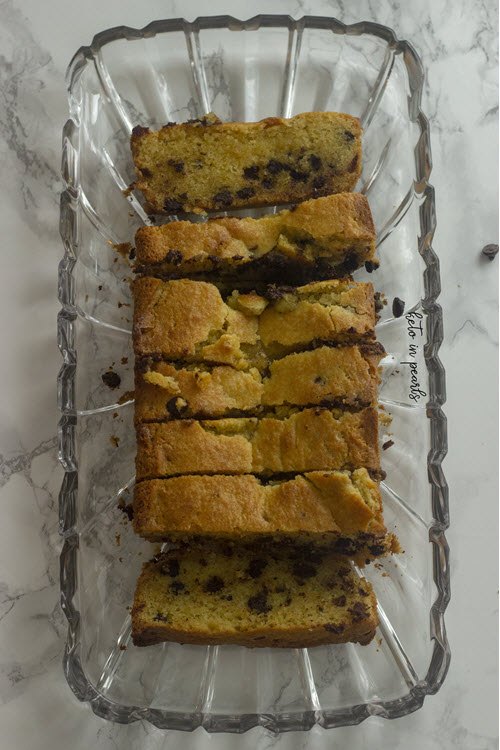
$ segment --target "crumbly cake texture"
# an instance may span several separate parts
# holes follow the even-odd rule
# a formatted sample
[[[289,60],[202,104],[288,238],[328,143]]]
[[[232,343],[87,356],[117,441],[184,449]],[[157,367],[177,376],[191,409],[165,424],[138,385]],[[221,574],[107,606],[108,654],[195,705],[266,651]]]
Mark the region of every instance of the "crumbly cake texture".
[[[135,645],[144,646],[165,641],[198,644],[232,643],[252,647],[279,647],[298,648],[331,643],[357,642],[366,644],[373,638],[377,624],[376,601],[370,584],[355,573],[346,561],[333,555],[311,551],[306,560],[292,550],[281,550],[275,547],[260,556],[245,549],[224,547],[220,549],[185,549],[170,550],[144,566],[137,585],[132,612],[132,638]]]
[[[349,115],[330,112],[310,112],[297,115],[291,119],[269,118],[256,123],[221,122],[214,114],[186,123],[169,123],[157,132],[138,125],[132,130],[131,148],[137,174],[136,188],[144,193],[148,210],[153,213],[204,212],[304,201],[308,198],[353,190],[361,171],[361,127],[358,119]]]
[[[334,411],[319,407],[298,411],[285,418],[270,417],[256,418],[231,418],[205,421],[183,420],[139,425],[137,429],[137,445],[136,474],[137,480],[186,474],[279,474],[317,470],[352,469],[364,467],[378,473],[380,468],[378,444],[378,415],[376,409],[370,408],[355,413]]]
[[[237,546],[247,546],[262,550],[269,542],[314,548],[327,548],[340,554],[348,555],[363,564],[376,557],[397,551],[398,545],[393,535],[387,533],[382,514],[382,503],[378,483],[372,479],[365,468],[353,471],[311,472],[266,484],[253,475],[216,475],[186,476],[141,481],[136,485],[134,497],[134,531],[152,542],[188,543],[202,546],[213,542],[224,541]]]
[[[240,280],[251,279],[301,283],[305,281],[345,276],[364,264],[370,271],[378,266],[375,250],[375,231],[369,205],[365,196],[358,193],[343,193],[304,202],[289,210],[255,219],[230,217],[210,219],[206,222],[175,221],[158,226],[143,226],[137,232],[135,238],[137,271],[167,278],[177,278],[192,274],[212,274],[218,279],[228,276]]]
[[[245,372],[227,366],[189,365],[183,366],[176,363],[144,361],[136,367],[135,404],[135,424],[173,419],[210,418],[248,415],[258,416],[270,410],[321,405],[330,407],[363,408],[376,403],[379,378],[378,365],[385,352],[377,341],[372,344],[333,347],[321,346],[316,349],[287,355],[272,362],[263,376],[255,367]]]
[[[316,345],[320,342],[344,342],[374,339],[375,309],[373,286],[368,283],[358,283],[345,279],[311,283],[298,288],[269,286],[265,296],[234,291],[224,299],[215,284],[185,279],[166,281],[150,277],[140,277],[133,284],[134,305],[133,340],[136,357],[158,356],[170,361],[205,362],[230,365],[239,369],[265,366],[268,358]]]

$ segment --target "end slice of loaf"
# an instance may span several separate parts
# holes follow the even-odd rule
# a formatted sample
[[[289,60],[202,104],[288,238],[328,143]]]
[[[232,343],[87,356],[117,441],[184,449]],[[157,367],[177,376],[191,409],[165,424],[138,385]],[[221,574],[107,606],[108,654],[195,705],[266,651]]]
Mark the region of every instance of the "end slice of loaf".
[[[312,197],[353,190],[361,171],[361,127],[358,119],[342,113],[326,112],[307,112],[289,119],[269,118],[253,123],[221,122],[213,113],[202,119],[179,124],[169,123],[158,131],[139,126],[134,128],[131,138],[131,149],[137,173],[136,187],[144,193],[150,211],[158,213],[217,211],[237,208],[299,202]]]
[[[309,280],[318,280],[345,276],[364,264],[371,270],[378,266],[375,250],[375,230],[367,198],[359,193],[343,193],[300,203],[293,209],[259,218],[217,218],[201,223],[174,221],[163,225],[141,227],[135,235],[136,255],[136,269],[140,272],[172,279],[197,274],[212,275],[217,279],[232,277],[240,282],[249,280],[303,283]]]
[[[331,643],[357,642],[366,644],[373,638],[377,625],[376,601],[370,584],[357,576],[348,563],[330,554],[311,552],[306,561],[292,551],[273,551],[259,556],[249,550],[222,547],[213,549],[178,549],[164,553],[144,567],[137,584],[132,612],[132,637],[135,645],[144,646],[167,641],[197,644],[238,644],[251,647],[278,647],[299,648]]]

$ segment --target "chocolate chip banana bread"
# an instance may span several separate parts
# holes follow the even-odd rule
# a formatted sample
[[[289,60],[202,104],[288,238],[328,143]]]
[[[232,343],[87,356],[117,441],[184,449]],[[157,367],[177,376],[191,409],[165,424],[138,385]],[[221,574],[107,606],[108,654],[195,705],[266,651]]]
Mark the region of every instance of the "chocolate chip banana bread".
[[[132,638],[135,645],[144,646],[165,641],[198,644],[213,644],[230,643],[253,647],[276,647],[299,648],[331,643],[359,642],[365,644],[373,638],[377,625],[376,601],[370,584],[356,574],[345,560],[334,555],[311,551],[305,560],[293,550],[283,550],[276,546],[259,556],[249,550],[226,547],[218,549],[176,549],[162,554],[144,566],[137,585],[132,612]]]
[[[293,209],[255,219],[230,217],[213,219],[202,223],[175,221],[159,226],[144,226],[137,231],[135,239],[136,253],[136,271],[171,278],[200,274],[211,275],[218,279],[230,277],[240,282],[275,281],[281,284],[291,282],[301,284],[307,281],[345,276],[364,264],[371,270],[378,265],[375,250],[375,231],[367,198],[358,193],[345,193],[303,202]]]
[[[367,283],[358,283],[348,280],[335,280],[312,283],[298,288],[269,286],[264,295],[234,291],[224,300],[215,284],[185,279],[166,281],[150,277],[140,277],[133,285],[134,301],[133,341],[136,357],[158,356],[170,361],[201,362],[228,364],[237,368],[264,367],[270,357],[318,345],[322,342],[344,342],[368,340],[374,338],[375,310],[373,287]]]
[[[142,191],[147,202],[147,209],[153,213],[204,212],[304,201],[308,198],[353,190],[361,171],[361,127],[358,119],[349,115],[330,112],[310,112],[297,115],[291,119],[269,118],[256,123],[221,122],[213,113],[202,119],[179,124],[169,123],[156,132],[139,125],[132,130],[131,149],[137,173],[136,188]]]
[[[139,425],[137,429],[137,445],[136,474],[137,480],[186,474],[270,474],[297,473],[314,470],[353,469],[365,467],[375,473],[379,472],[378,425],[377,411],[372,407],[356,413],[333,411],[318,407],[296,412],[287,417],[239,418],[203,421],[183,420]]]
[[[371,344],[331,347],[323,346],[313,350],[287,355],[270,363],[269,371],[261,375],[255,368],[245,372],[222,366],[213,368],[207,365],[185,365],[145,360],[137,365],[135,393],[136,404],[135,415],[136,423],[184,418],[216,417],[261,414],[279,407],[324,405],[352,408],[362,408],[376,403],[379,378],[378,364],[385,351],[378,342]]]
[[[284,480],[274,479],[265,484],[257,477],[250,475],[195,475],[142,481],[136,485],[134,500],[134,531],[152,542],[203,544],[215,541],[225,541],[231,544],[252,546],[261,551],[271,543],[328,549],[355,558],[362,564],[374,558],[397,550],[397,542],[392,534],[388,534],[383,521],[379,487],[364,468],[355,471],[311,472]]]

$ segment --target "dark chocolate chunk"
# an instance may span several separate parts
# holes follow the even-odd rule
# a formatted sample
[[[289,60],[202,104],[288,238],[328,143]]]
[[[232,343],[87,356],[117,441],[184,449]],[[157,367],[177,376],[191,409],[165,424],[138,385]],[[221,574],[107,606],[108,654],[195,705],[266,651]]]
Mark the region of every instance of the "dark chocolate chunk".
[[[371,273],[378,268],[378,265],[375,263],[371,261],[366,261],[365,264],[365,268],[368,273]]]
[[[368,616],[368,610],[365,604],[361,602],[355,602],[352,607],[348,608],[348,611],[352,614],[354,622],[359,622],[364,619]]]
[[[171,592],[175,595],[177,595],[182,591],[184,591],[186,587],[185,584],[180,581],[174,581],[170,584],[169,588]]]
[[[383,544],[373,544],[375,545],[370,545],[368,548],[372,555],[377,556],[384,554],[385,550],[385,548]]]
[[[154,621],[164,622],[168,622],[170,618],[169,617],[168,615],[165,615],[160,612],[157,612],[157,613],[153,618]]]
[[[308,173],[300,170],[292,169],[290,171],[290,175],[291,179],[295,182],[306,182],[308,178]]]
[[[273,180],[270,178],[264,178],[261,183],[262,185],[265,189],[269,189],[273,187],[274,185],[274,180]]]
[[[264,614],[271,611],[272,607],[267,600],[267,595],[268,593],[266,588],[262,588],[258,593],[250,597],[247,602],[247,605],[249,609],[258,613],[259,614]]]
[[[175,266],[180,265],[183,259],[183,255],[182,252],[176,249],[173,249],[168,251],[165,257],[166,262],[171,263]]]
[[[314,171],[318,171],[321,167],[322,166],[322,162],[321,158],[316,155],[313,154],[309,156],[309,162],[311,166],[311,167]]]
[[[286,164],[275,159],[271,159],[266,166],[266,170],[271,174],[277,174],[282,171],[286,171],[288,168]]]
[[[295,290],[295,288],[290,286],[279,286],[275,284],[268,284],[264,293],[265,298],[271,301],[277,301],[281,299],[288,293],[293,293]]]
[[[168,198],[164,201],[163,208],[165,212],[173,214],[182,211],[183,207],[182,203],[178,200],[173,198]]]
[[[139,125],[138,125],[133,128],[132,133],[133,136],[138,137],[142,136],[149,132],[149,128]]]
[[[349,141],[353,141],[355,138],[354,134],[349,131],[344,131],[344,136],[345,140]]]
[[[140,170],[143,177],[148,178],[152,177],[152,171],[147,168],[144,167],[140,169]]]
[[[130,249],[129,256],[129,260],[134,260],[136,256],[136,252],[135,247],[133,247]]]
[[[173,167],[174,171],[177,173],[184,173],[184,163],[182,160],[168,159],[168,164]]]
[[[332,603],[336,606],[341,607],[345,606],[346,602],[346,597],[345,595],[341,595],[337,597],[335,597],[332,601]]]
[[[181,418],[183,413],[187,410],[188,406],[187,402],[180,397],[176,396],[169,400],[166,404],[166,408],[168,412],[172,417],[177,418]]]
[[[344,631],[345,627],[343,624],[340,624],[336,625],[328,623],[324,625],[325,630],[336,634],[340,634]]]
[[[489,244],[484,246],[481,253],[492,262],[499,252],[499,248],[498,244]]]
[[[236,192],[237,197],[243,200],[249,199],[255,195],[255,189],[251,187],[247,187],[241,189]]]
[[[161,563],[160,569],[162,574],[167,575],[174,578],[178,576],[180,571],[180,566],[178,560],[174,558],[175,559],[169,559],[162,564]]]
[[[324,377],[320,375],[317,375],[314,379],[314,383],[316,384],[325,385],[326,383],[326,381]]]
[[[253,166],[247,167],[243,169],[243,174],[245,179],[252,180],[257,180],[259,177],[259,167],[255,165]]]
[[[393,440],[389,440],[385,442],[384,442],[381,449],[386,450],[394,445],[394,441]]]
[[[223,589],[225,585],[223,579],[218,576],[214,575],[214,576],[209,577],[203,586],[203,591],[211,593],[215,593]]]
[[[111,370],[106,371],[101,377],[103,383],[111,389],[115,389],[119,387],[121,382],[121,377],[116,373]]]
[[[392,304],[392,311],[394,318],[398,318],[402,316],[405,308],[405,302],[399,298],[395,297]]]
[[[309,562],[304,560],[299,560],[301,561],[297,561],[293,564],[292,571],[293,575],[301,579],[307,579],[315,576],[317,572],[317,568]]]
[[[313,179],[312,184],[313,189],[318,190],[324,187],[326,182],[326,178],[323,176],[318,176]]]
[[[250,562],[245,572],[248,576],[255,579],[259,577],[262,573],[267,565],[267,560],[260,558],[253,558]]]
[[[217,205],[223,207],[231,205],[233,201],[233,197],[230,191],[226,189],[223,189],[213,196],[213,202]]]

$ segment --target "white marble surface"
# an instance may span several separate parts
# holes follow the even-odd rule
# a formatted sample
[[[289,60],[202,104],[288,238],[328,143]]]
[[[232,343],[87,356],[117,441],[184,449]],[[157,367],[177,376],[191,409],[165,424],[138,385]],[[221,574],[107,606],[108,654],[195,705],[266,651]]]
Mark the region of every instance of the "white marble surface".
[[[498,257],[492,264],[479,258],[482,245],[498,241],[497,54],[497,13],[494,0],[389,0],[385,2],[292,0],[285,2],[151,0],[147,3],[52,0],[1,0],[0,5],[0,150],[2,162],[0,215],[3,239],[2,291],[0,299],[3,356],[1,360],[0,477],[2,518],[0,537],[0,747],[44,750],[134,748],[270,748],[387,748],[411,750],[493,750],[497,745],[497,511]],[[319,729],[276,737],[256,728],[242,737],[159,731],[144,725],[121,726],[105,723],[73,698],[62,673],[61,661],[66,625],[58,606],[58,569],[57,494],[61,477],[55,454],[55,377],[61,361],[55,344],[56,266],[62,251],[57,229],[61,127],[66,117],[64,70],[74,50],[101,29],[120,24],[139,26],[157,18],[228,12],[243,18],[262,12],[315,13],[336,16],[347,22],[368,18],[393,27],[399,37],[412,40],[428,71],[423,107],[431,119],[434,169],[432,178],[437,194],[438,226],[434,246],[441,260],[446,341],[441,353],[447,372],[450,454],[445,463],[451,498],[452,602],[446,615],[453,660],[444,687],[415,714],[392,723],[374,717],[360,726],[326,732]]]

